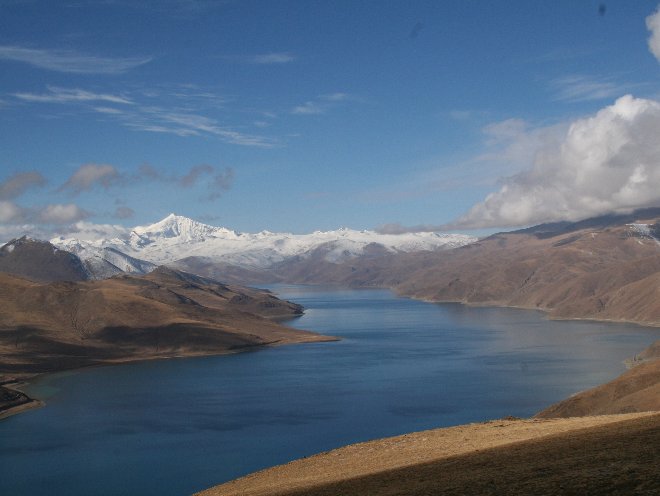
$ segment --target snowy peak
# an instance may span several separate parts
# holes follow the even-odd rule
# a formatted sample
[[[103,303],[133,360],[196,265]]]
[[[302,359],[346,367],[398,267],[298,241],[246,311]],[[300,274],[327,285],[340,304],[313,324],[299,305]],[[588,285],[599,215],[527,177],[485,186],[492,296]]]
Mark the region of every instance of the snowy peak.
[[[148,239],[152,241],[156,239],[169,238],[177,238],[182,242],[197,241],[201,241],[208,237],[216,237],[219,235],[225,235],[231,232],[225,229],[211,226],[191,219],[183,216],[179,216],[172,213],[160,221],[156,223],[146,226],[139,226],[133,229],[133,233],[135,234],[142,240]]]

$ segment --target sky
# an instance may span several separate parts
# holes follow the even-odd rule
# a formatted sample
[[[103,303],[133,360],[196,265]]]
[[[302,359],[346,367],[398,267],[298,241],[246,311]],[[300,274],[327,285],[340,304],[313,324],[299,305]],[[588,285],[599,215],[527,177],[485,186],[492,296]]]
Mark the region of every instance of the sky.
[[[390,232],[449,231],[479,234],[559,220],[573,220],[660,204],[660,17],[657,2],[642,1],[404,1],[169,0],[136,2],[128,0],[0,0],[0,241],[24,234],[45,238],[58,234],[99,233],[155,222],[172,212],[244,232],[272,231],[301,233],[345,227]]]

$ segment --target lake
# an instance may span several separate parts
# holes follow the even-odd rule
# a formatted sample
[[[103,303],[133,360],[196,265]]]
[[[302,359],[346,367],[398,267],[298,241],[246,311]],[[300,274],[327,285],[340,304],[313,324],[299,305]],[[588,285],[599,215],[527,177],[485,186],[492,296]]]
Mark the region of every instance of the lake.
[[[294,345],[226,356],[155,361],[52,375],[36,381],[27,392],[46,401],[48,406],[0,421],[0,494],[25,495],[185,495],[258,469],[350,443],[413,431],[509,416],[528,416],[571,394],[614,378],[624,370],[622,361],[660,338],[660,330],[636,326],[577,321],[549,321],[539,312],[511,309],[465,307],[457,304],[431,304],[400,298],[385,290],[354,290],[293,286],[273,286],[278,296],[303,304],[307,312],[289,325],[341,337],[340,342]]]

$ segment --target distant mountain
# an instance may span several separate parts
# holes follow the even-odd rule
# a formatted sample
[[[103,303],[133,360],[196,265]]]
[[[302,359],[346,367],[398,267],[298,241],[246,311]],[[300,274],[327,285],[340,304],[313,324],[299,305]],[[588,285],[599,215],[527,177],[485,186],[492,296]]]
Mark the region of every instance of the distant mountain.
[[[0,272],[0,375],[56,371],[95,364],[114,363],[160,357],[204,355],[232,352],[257,346],[328,340],[332,338],[281,326],[272,319],[300,315],[303,307],[279,299],[267,291],[222,284],[212,280],[162,267],[142,276],[123,275],[100,281],[39,283]]]
[[[531,308],[544,310],[556,318],[580,318],[636,322],[660,326],[660,216],[658,211],[646,210],[633,215],[594,219],[570,226],[565,225],[551,233],[546,226],[508,233],[500,233],[440,256],[432,254],[402,256],[388,267],[371,268],[372,273],[386,274],[386,284],[404,295],[432,301],[451,301],[472,304]],[[358,278],[365,273],[357,269],[352,277]]]
[[[91,244],[70,239],[57,242],[60,249],[66,250],[82,259],[90,279],[103,279],[124,273],[139,275],[149,273],[158,266],[150,262],[132,257],[112,247],[95,246]]]
[[[0,247],[0,272],[12,274],[35,281],[81,281],[89,279],[90,275],[80,258],[66,250],[55,247],[50,242],[35,240],[25,236],[15,239]]]
[[[185,217],[172,214],[152,225],[134,227],[124,238],[102,239],[83,241],[72,238],[59,237],[51,240],[53,244],[78,254],[86,261],[94,257],[103,258],[102,250],[111,249],[129,257],[159,265],[198,258],[204,264],[214,263],[254,270],[269,269],[294,258],[305,259],[323,253],[322,259],[327,262],[334,263],[375,253],[395,253],[444,250],[464,245],[476,241],[474,237],[459,234],[415,233],[396,235],[385,235],[370,231],[357,231],[343,228],[335,231],[317,232],[301,235],[263,231],[259,233],[240,233],[224,228],[207,225]]]

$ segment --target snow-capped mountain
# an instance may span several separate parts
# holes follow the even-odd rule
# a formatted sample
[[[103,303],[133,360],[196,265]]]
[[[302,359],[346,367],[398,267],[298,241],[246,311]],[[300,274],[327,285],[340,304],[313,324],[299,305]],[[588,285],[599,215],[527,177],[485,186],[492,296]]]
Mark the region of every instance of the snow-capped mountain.
[[[51,243],[78,254],[84,261],[96,257],[108,260],[108,252],[117,256],[124,255],[123,262],[146,271],[146,266],[140,266],[138,262],[146,261],[158,265],[172,263],[188,257],[202,257],[226,264],[258,269],[270,267],[293,257],[305,257],[322,249],[325,261],[336,262],[362,255],[376,247],[387,252],[433,251],[458,247],[474,242],[476,238],[467,235],[431,233],[381,234],[369,230],[358,231],[344,228],[325,232],[318,231],[308,234],[273,233],[268,231],[256,233],[242,233],[221,227],[210,226],[182,216],[171,214],[159,222],[146,226],[139,226],[127,231],[125,237],[87,241],[61,237],[52,239]]]
[[[132,257],[111,246],[103,246],[103,243],[100,244],[72,239],[55,238],[51,243],[77,256],[83,261],[91,279],[105,279],[121,273],[140,274],[145,274],[150,272],[158,266],[150,262]]]

